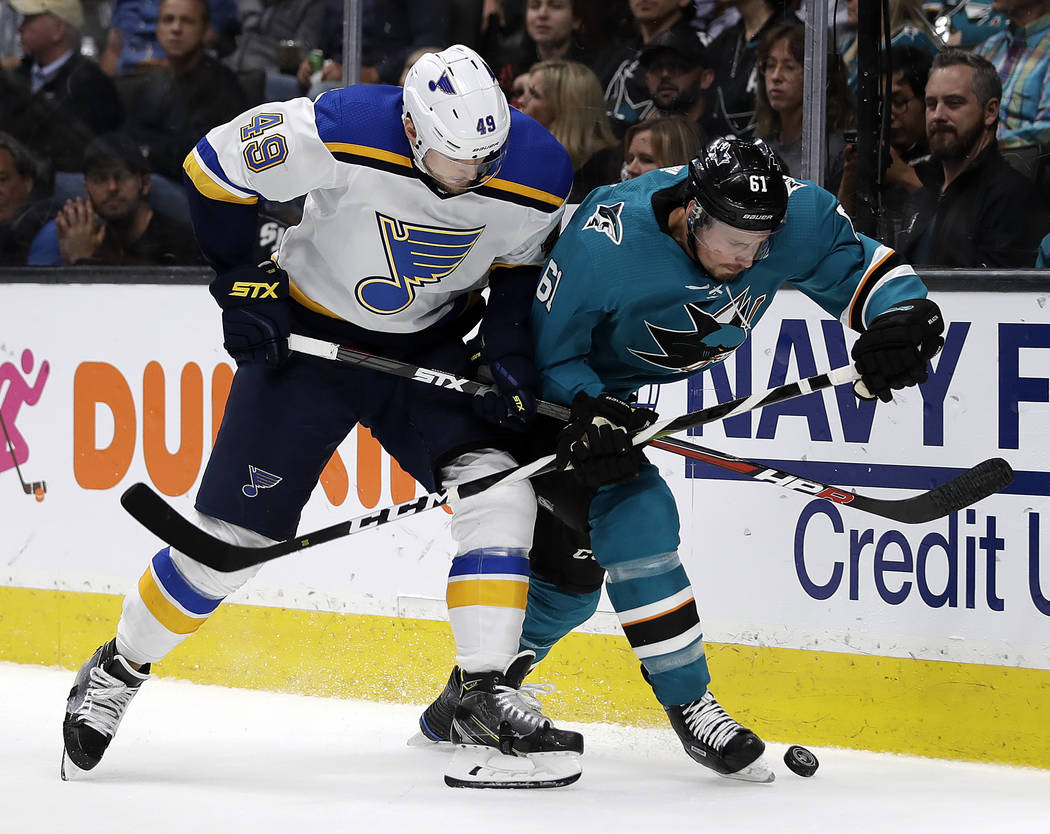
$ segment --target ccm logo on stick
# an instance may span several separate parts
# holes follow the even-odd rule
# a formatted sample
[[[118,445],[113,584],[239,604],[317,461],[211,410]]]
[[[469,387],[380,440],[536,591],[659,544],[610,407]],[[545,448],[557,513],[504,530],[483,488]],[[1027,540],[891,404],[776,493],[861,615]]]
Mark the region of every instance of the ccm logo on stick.
[[[771,482],[783,487],[809,494],[841,504],[847,504],[853,501],[854,495],[849,492],[825,486],[775,469],[770,468],[764,470],[753,476],[755,480],[762,480]]]

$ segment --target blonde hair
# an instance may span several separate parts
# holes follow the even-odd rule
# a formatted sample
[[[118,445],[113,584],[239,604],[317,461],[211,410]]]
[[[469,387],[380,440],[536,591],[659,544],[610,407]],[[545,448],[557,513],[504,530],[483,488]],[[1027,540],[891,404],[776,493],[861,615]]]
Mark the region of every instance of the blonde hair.
[[[699,126],[694,120],[678,115],[671,115],[636,123],[629,128],[625,136],[625,154],[636,134],[648,131],[650,135],[650,143],[654,160],[660,168],[676,165],[684,165],[699,154],[706,143]]]
[[[537,62],[530,69],[530,73],[541,73],[543,80],[543,96],[549,103],[553,116],[549,130],[567,150],[575,170],[581,168],[594,154],[617,145],[608,120],[602,87],[595,73],[582,63],[560,59]]]

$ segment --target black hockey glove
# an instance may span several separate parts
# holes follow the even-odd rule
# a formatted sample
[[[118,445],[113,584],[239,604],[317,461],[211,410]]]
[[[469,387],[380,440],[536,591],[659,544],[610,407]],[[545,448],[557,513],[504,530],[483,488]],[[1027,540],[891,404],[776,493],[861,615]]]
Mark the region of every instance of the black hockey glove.
[[[474,397],[473,402],[475,412],[485,419],[502,427],[521,432],[526,431],[535,419],[537,404],[536,394],[539,384],[538,376],[532,359],[516,355],[509,355],[495,361],[489,360],[486,365],[498,392],[489,392]]]
[[[628,481],[637,475],[644,460],[642,448],[631,443],[631,436],[655,422],[657,415],[652,410],[641,408],[636,409],[621,400],[606,394],[593,397],[581,392],[573,399],[570,421],[558,436],[556,457],[559,466],[572,465],[574,474],[582,483],[591,488]]]
[[[892,391],[923,383],[928,379],[927,363],[943,346],[944,322],[938,306],[928,299],[914,299],[899,303],[875,318],[865,332],[860,335],[852,349],[851,355],[862,378],[855,386],[856,395],[863,399],[879,399],[885,402],[892,401]]]
[[[222,323],[224,335],[224,347],[237,364],[262,363],[277,368],[289,358],[288,342],[291,326],[288,274],[270,260],[256,266],[240,266],[217,276],[210,285],[210,291],[222,309]]]

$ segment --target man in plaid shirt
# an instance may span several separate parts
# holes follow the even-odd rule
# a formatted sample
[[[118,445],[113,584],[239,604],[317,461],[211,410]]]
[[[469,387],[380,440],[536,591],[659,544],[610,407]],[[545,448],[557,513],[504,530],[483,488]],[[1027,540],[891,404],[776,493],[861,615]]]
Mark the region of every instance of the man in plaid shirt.
[[[1001,148],[1013,148],[1038,144],[1050,145],[1050,0],[995,0],[994,9],[1009,16],[1009,26],[976,46],[974,52],[986,58],[997,68],[1003,87],[998,135]]]

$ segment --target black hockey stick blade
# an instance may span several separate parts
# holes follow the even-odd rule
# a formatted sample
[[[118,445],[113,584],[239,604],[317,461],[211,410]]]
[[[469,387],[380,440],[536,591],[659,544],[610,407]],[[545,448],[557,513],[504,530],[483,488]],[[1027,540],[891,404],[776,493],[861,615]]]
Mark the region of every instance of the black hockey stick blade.
[[[980,463],[943,484],[921,494],[909,498],[893,501],[884,501],[854,494],[850,505],[900,522],[912,524],[923,523],[948,516],[1004,489],[1013,481],[1014,473],[1009,463],[1001,458],[991,458]]]

